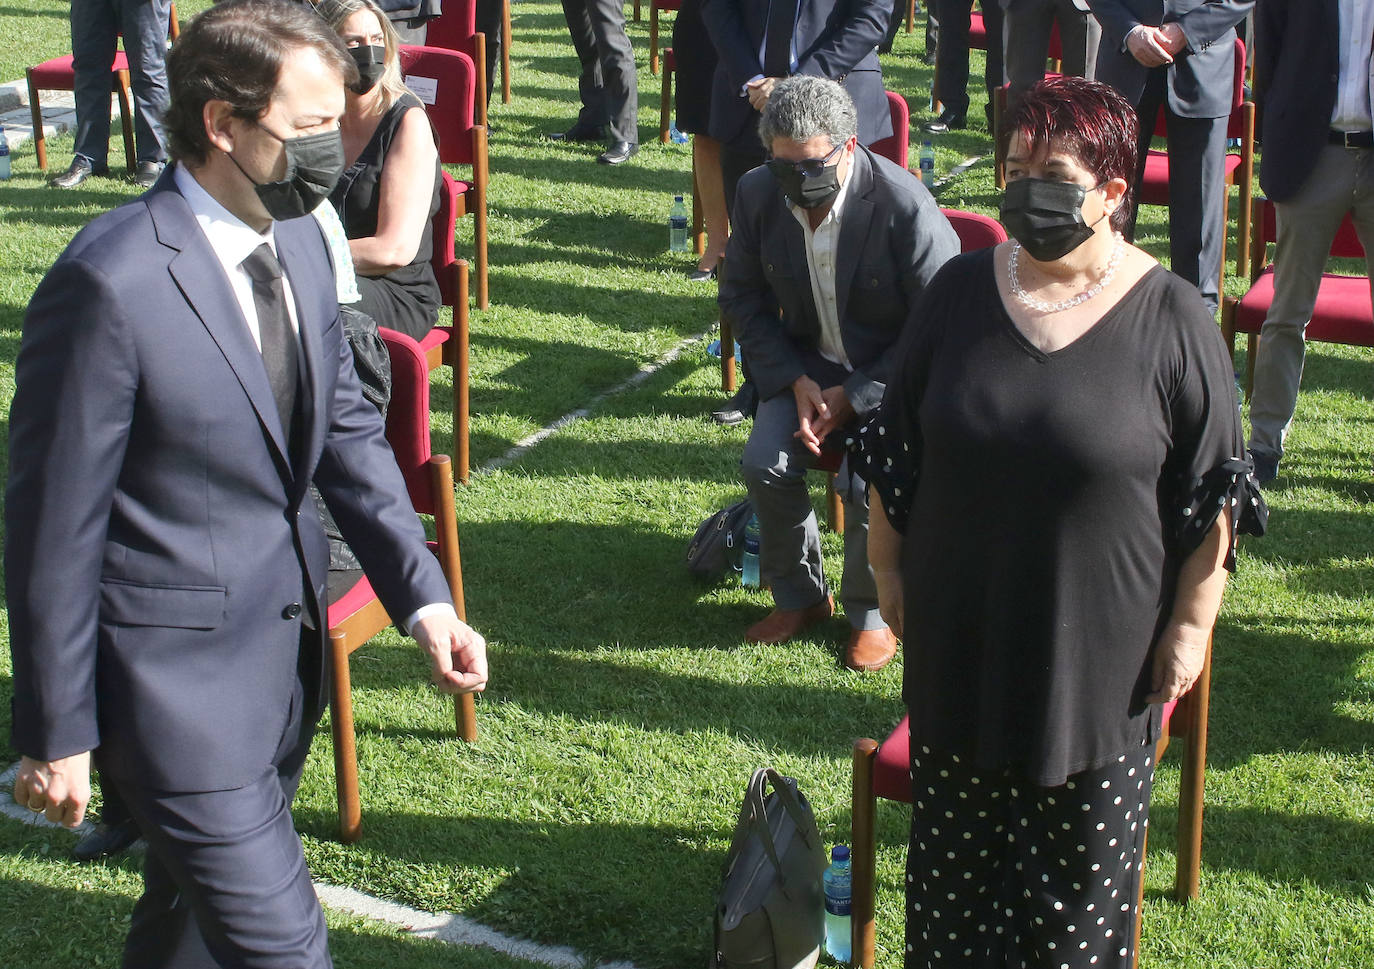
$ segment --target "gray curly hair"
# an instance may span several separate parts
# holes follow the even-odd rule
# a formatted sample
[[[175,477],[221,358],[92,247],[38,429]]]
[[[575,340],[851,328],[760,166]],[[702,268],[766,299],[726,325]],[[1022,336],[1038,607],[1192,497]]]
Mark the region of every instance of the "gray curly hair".
[[[782,138],[803,143],[819,135],[825,135],[834,149],[857,134],[857,111],[848,93],[836,81],[809,75],[796,75],[779,81],[773,89],[758,124],[758,132],[765,148],[771,149],[774,139]]]

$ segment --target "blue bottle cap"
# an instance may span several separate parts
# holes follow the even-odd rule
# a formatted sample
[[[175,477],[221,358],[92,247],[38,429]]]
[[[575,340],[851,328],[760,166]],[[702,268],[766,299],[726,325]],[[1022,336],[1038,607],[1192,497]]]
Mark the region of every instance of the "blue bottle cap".
[[[831,853],[832,861],[847,861],[850,857],[850,849],[847,845],[840,844],[833,847]]]

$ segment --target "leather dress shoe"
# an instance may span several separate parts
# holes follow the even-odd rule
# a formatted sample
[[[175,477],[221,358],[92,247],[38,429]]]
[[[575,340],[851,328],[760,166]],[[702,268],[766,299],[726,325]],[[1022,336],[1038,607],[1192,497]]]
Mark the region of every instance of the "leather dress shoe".
[[[749,628],[746,633],[746,640],[751,643],[778,644],[791,640],[810,626],[830,618],[833,614],[833,597],[829,596],[814,605],[803,609],[791,610],[776,608],[762,620]]]
[[[569,142],[585,142],[600,141],[604,139],[604,130],[602,126],[586,125],[579,122],[563,132],[550,133],[546,136],[551,140]]]
[[[946,109],[934,120],[926,123],[922,126],[925,131],[937,134],[945,133],[952,130],[961,130],[967,127],[967,114],[957,113],[950,109]]]
[[[140,833],[135,823],[131,819],[115,825],[97,824],[94,829],[79,840],[72,851],[77,861],[86,862],[121,853],[137,841]]]
[[[165,168],[165,162],[157,161],[142,161],[137,164],[134,176],[134,180],[137,185],[146,189],[151,188],[156,182]]]
[[[897,639],[888,627],[883,627],[878,629],[866,630],[852,629],[844,654],[843,665],[850,669],[862,671],[876,671],[887,665],[896,656],[897,646]]]
[[[82,184],[85,180],[93,175],[106,175],[108,170],[106,166],[94,167],[90,161],[83,156],[75,156],[72,161],[67,171],[50,179],[48,184],[52,187],[64,189],[73,189]]]
[[[758,403],[757,392],[752,382],[745,382],[729,400],[720,408],[710,413],[713,421],[724,426],[734,426],[753,416],[757,410]]]
[[[598,163],[610,165],[619,165],[638,153],[638,143],[626,141],[614,141],[597,158]]]

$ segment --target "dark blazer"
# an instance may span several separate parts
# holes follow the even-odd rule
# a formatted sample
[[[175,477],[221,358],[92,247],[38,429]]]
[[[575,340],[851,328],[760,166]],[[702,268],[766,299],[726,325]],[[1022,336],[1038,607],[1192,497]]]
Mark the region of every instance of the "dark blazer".
[[[240,787],[267,771],[283,736],[300,663],[308,719],[323,707],[324,633],[300,631],[306,613],[322,628],[329,548],[306,487],[313,476],[391,616],[403,618],[425,603],[450,601],[442,574],[429,554],[375,409],[363,400],[341,324],[331,263],[319,229],[311,217],[276,224],[277,250],[295,296],[303,363],[301,446],[292,465],[261,358],[223,271],[168,170],[148,194],[96,219],[79,233],[37,288],[26,313],[11,413],[5,559],[14,678],[13,743],[21,753],[45,761],[95,748],[101,769],[160,791],[204,791]]]
[[[796,73],[824,77],[840,82],[855,102],[859,121],[858,140],[865,145],[893,134],[876,47],[883,40],[892,12],[891,0],[800,0],[794,39],[798,62]],[[760,50],[766,27],[768,8],[767,0],[703,0],[702,17],[719,57],[712,89],[710,135],[721,142],[747,151],[760,148],[756,127],[759,115],[740,92],[748,80],[761,73]]]
[[[876,407],[881,399],[892,363],[890,350],[907,324],[920,293],[941,266],[960,251],[959,239],[929,192],[916,176],[861,146],[855,151],[841,221],[836,272],[837,311],[846,354],[855,369],[844,385],[849,400],[860,415]],[[806,359],[819,345],[820,325],[812,293],[803,230],[790,210],[776,180],[766,168],[757,168],[741,178],[719,295],[720,310],[735,332],[763,400],[785,391],[796,378],[807,373]]]
[[[1294,196],[1310,175],[1327,138],[1338,94],[1339,74],[1339,13],[1337,0],[1265,0],[1256,6],[1255,27],[1256,40],[1255,93],[1260,112],[1263,149],[1260,165],[1261,188],[1269,198],[1282,202]]]
[[[1103,27],[1095,78],[1114,87],[1135,104],[1140,103],[1150,69],[1138,62],[1124,47],[1126,35],[1137,25],[1157,26],[1177,21],[1187,38],[1187,44],[1167,68],[1167,94],[1169,109],[1182,118],[1220,118],[1230,115],[1233,90],[1235,26],[1249,14],[1255,0],[1089,0],[1090,8]]]

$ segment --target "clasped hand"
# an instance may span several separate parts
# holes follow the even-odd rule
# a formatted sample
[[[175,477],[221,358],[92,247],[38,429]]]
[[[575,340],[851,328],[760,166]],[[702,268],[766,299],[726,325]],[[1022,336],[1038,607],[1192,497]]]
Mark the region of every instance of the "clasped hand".
[[[1142,25],[1134,29],[1127,37],[1127,48],[1138,62],[1147,67],[1156,67],[1172,63],[1176,55],[1183,50],[1187,42],[1186,37],[1177,23],[1171,22],[1158,27]]]
[[[832,431],[847,424],[855,412],[841,384],[822,390],[816,382],[804,374],[794,381],[792,387],[795,399],[800,429],[793,435],[813,454],[819,456],[825,437]]]

